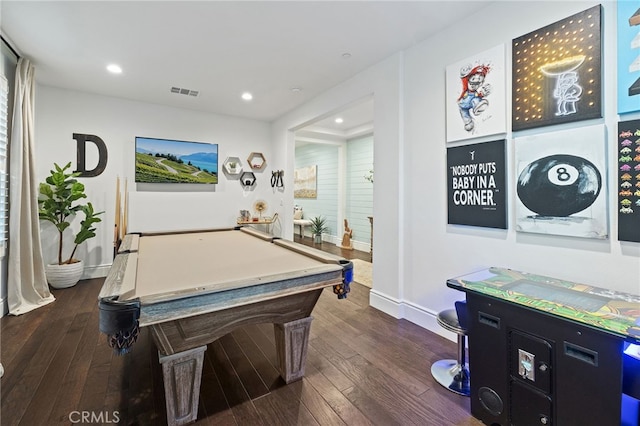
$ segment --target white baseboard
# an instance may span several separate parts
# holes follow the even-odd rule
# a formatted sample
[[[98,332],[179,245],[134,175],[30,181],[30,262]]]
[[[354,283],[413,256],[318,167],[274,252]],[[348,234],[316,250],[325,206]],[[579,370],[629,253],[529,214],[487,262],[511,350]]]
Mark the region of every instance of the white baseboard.
[[[391,297],[374,289],[371,289],[369,297],[369,305],[395,318],[403,318],[404,316],[402,310],[403,310],[403,306],[400,300]]]
[[[352,245],[355,250],[357,250],[365,252],[370,252],[370,243],[360,242],[361,241],[352,240]]]
[[[360,242],[361,241],[352,240],[352,245],[354,249],[359,251],[370,252],[370,243]],[[323,241],[328,242],[334,244],[338,246],[342,243],[342,239],[336,236],[332,235],[323,234]],[[309,238],[313,238],[312,236]]]
[[[111,264],[107,265],[89,266],[85,266],[81,280],[82,279],[88,279],[106,277],[110,268],[111,268]]]
[[[457,335],[442,328],[437,322],[437,313],[414,304],[396,299],[372,289],[370,292],[370,298],[369,302],[371,306],[398,319],[405,319],[417,325],[452,341],[457,342]]]
[[[437,318],[438,312],[434,312],[423,307],[413,304],[409,302],[405,302],[405,319],[447,339],[452,341],[457,342],[457,335],[454,333],[446,330],[437,323]]]

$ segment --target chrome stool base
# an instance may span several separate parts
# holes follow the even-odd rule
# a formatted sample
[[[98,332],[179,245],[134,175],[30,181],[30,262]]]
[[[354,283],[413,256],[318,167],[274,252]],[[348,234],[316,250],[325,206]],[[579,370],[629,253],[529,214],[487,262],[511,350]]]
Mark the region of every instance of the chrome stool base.
[[[470,396],[470,391],[469,370],[466,364],[463,368],[456,360],[450,359],[446,359],[444,360],[440,360],[432,364],[431,373],[435,380],[444,387],[455,393],[465,396]]]
[[[440,360],[433,363],[431,369],[431,373],[435,380],[444,387],[457,394],[465,396],[470,396],[470,377],[468,365],[466,361],[466,337],[467,331],[466,327],[460,324],[458,316],[457,309],[448,309],[439,313],[437,317],[438,324],[447,330],[457,334],[458,360],[450,359]],[[464,302],[456,302],[456,308],[462,303]]]

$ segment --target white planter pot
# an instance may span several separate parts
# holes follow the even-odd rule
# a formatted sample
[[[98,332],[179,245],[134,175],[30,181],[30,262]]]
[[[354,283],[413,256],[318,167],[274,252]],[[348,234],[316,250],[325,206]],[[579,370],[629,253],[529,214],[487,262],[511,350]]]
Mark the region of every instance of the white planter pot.
[[[45,272],[47,280],[51,287],[58,289],[66,288],[74,286],[80,279],[83,273],[84,265],[82,261],[79,261],[75,263],[59,265],[60,264],[48,264],[45,268]]]

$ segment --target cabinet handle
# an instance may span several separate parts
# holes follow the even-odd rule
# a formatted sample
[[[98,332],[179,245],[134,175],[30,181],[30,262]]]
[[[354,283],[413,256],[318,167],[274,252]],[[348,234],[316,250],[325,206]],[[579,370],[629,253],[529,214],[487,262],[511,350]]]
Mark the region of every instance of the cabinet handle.
[[[598,367],[598,352],[593,350],[588,349],[565,341],[564,344],[564,355],[580,360],[594,366]]]
[[[479,311],[478,314],[478,323],[483,324],[496,329],[500,329],[500,318],[487,314],[483,312]]]

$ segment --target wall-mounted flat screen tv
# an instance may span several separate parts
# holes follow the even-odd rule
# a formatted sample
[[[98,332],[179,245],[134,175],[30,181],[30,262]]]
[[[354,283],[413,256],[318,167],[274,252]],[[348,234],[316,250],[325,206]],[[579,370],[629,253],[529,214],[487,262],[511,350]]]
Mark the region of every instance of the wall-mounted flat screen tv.
[[[193,142],[168,139],[162,139],[142,137],[135,137],[135,182],[142,183],[185,183],[218,184],[218,145],[213,143]]]

